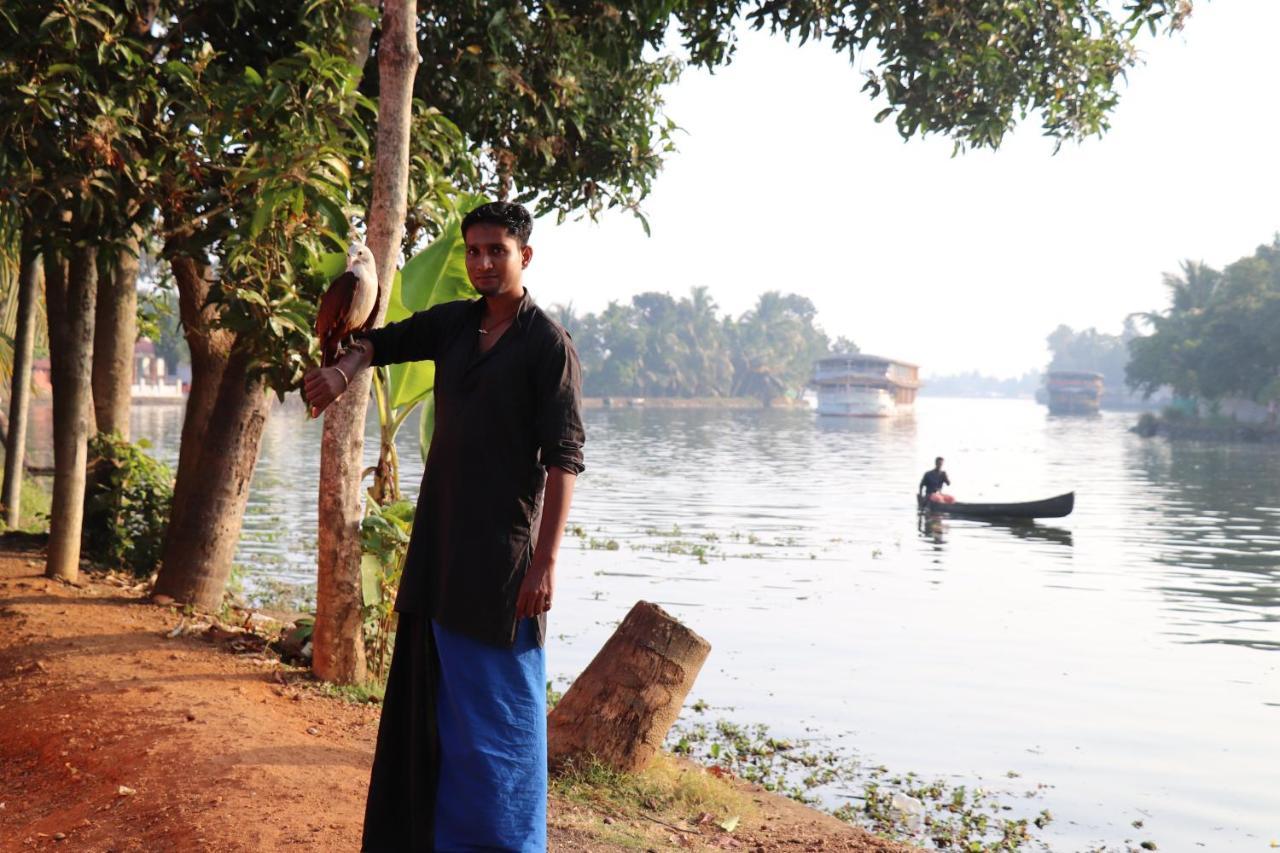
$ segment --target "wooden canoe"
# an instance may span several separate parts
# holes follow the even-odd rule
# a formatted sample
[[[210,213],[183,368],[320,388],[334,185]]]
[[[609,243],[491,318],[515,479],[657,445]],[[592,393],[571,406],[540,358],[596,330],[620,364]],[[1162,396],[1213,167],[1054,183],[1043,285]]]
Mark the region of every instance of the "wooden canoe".
[[[1070,514],[1074,506],[1074,491],[1057,496],[1037,501],[1014,503],[941,503],[928,501],[921,496],[917,496],[919,511],[930,513],[979,518],[1030,519],[1039,518],[1061,518]]]

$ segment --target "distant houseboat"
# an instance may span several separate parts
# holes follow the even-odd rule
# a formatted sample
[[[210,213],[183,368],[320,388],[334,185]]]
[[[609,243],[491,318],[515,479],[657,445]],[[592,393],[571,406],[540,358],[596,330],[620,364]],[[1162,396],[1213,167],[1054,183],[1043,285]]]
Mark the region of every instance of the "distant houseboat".
[[[131,387],[131,401],[135,403],[183,403],[187,397],[183,381],[175,376],[168,375],[164,358],[158,355],[154,343],[146,339],[141,339],[136,342],[134,350],[134,375]]]
[[[1050,412],[1054,414],[1094,414],[1098,413],[1103,392],[1103,376],[1099,373],[1080,371],[1050,371],[1046,377],[1047,404]]]
[[[826,357],[816,362],[812,382],[817,394],[817,412],[822,415],[858,417],[885,417],[912,411],[919,386],[918,366],[877,356],[861,354],[843,354]]]

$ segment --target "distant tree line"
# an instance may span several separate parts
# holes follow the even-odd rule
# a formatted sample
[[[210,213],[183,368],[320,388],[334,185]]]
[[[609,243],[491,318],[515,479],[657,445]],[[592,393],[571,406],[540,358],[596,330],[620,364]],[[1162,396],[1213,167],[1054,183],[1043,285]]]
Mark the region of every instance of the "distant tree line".
[[[1131,340],[1127,380],[1132,387],[1148,396],[1163,386],[1182,397],[1212,400],[1238,395],[1261,403],[1280,398],[1280,248],[1279,236],[1219,272],[1201,262],[1184,261],[1180,274],[1166,274],[1164,282],[1169,292],[1169,307],[1140,316],[1152,333]]]
[[[1031,370],[1018,377],[1002,378],[981,374],[977,371],[927,378],[920,393],[933,396],[972,397],[1007,397],[1012,398],[1033,396],[1042,383],[1042,373],[1037,370]]]
[[[1078,331],[1067,325],[1060,325],[1048,336],[1047,341],[1052,356],[1048,369],[1052,371],[1087,371],[1099,373],[1104,377],[1104,384],[1107,389],[1117,391],[1125,387],[1126,377],[1126,366],[1129,360],[1129,342],[1139,336],[1132,317],[1125,321],[1124,331],[1119,335],[1103,333],[1092,327]]]
[[[816,309],[808,297],[771,291],[761,294],[754,307],[737,318],[721,314],[705,287],[694,287],[687,297],[676,298],[667,293],[649,292],[636,295],[628,302],[612,302],[599,313],[578,314],[571,306],[556,308],[555,315],[574,338],[583,367],[584,393],[589,396],[653,396],[696,397],[753,396],[766,400],[801,394],[812,373],[813,361],[831,352],[858,352],[857,346],[843,337],[832,343],[816,321]]]

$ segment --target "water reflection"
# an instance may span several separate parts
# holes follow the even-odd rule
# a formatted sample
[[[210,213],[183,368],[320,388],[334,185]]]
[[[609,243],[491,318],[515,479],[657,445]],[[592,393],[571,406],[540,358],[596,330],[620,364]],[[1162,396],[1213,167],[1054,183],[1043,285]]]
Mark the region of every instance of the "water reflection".
[[[548,676],[561,682],[582,669],[636,599],[660,601],[710,639],[714,650],[693,697],[733,711],[739,722],[769,722],[780,736],[843,735],[885,764],[982,784],[1014,770],[1053,787],[1048,806],[1063,818],[1047,830],[1057,849],[1089,849],[1130,837],[1133,820],[1141,816],[1164,849],[1235,849],[1273,831],[1280,750],[1275,738],[1280,608],[1280,455],[1273,448],[1176,444],[1130,435],[1131,415],[1052,419],[1028,401],[922,399],[914,419],[870,420],[819,418],[809,411],[596,410],[587,412],[587,469],[579,480],[562,567]],[[261,580],[313,583],[320,424],[285,406],[270,415],[236,560]],[[919,517],[915,510],[914,487],[935,456],[946,456],[955,494],[963,500],[1014,500],[1077,491],[1075,512],[1051,525]],[[152,438],[157,456],[176,461],[181,409],[135,408],[134,435]],[[402,489],[415,498],[421,470],[413,423],[401,430]],[[35,457],[48,452],[49,430],[36,430]]]
[[[1005,520],[965,519],[960,529],[984,528],[1004,531],[1017,538],[1032,541],[1046,542],[1071,548],[1074,544],[1073,531],[1061,527],[1041,524],[1033,521]],[[950,521],[940,514],[918,513],[918,522],[917,529],[923,538],[937,545],[944,545],[950,530]]]
[[[1185,642],[1235,645],[1263,651],[1280,650],[1275,623],[1280,620],[1280,457],[1272,448],[1248,445],[1222,445],[1150,441],[1132,448],[1131,458],[1147,484],[1154,505],[1145,512],[1153,531],[1151,561],[1163,567],[1154,586],[1169,598],[1176,630],[1191,624],[1215,626],[1209,632],[1199,631]]]

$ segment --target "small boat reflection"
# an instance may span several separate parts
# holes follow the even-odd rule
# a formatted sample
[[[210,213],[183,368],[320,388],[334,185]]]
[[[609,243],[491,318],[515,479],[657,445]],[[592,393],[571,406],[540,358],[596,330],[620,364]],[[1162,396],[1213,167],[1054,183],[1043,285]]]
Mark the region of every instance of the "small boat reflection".
[[[1009,521],[966,519],[963,527],[981,527],[1002,529],[1019,538],[1036,541],[1049,542],[1067,547],[1074,547],[1073,532],[1069,529],[1048,525],[1039,524],[1033,521]],[[922,537],[930,540],[937,544],[944,544],[951,525],[951,520],[939,515],[919,514],[918,529]]]

